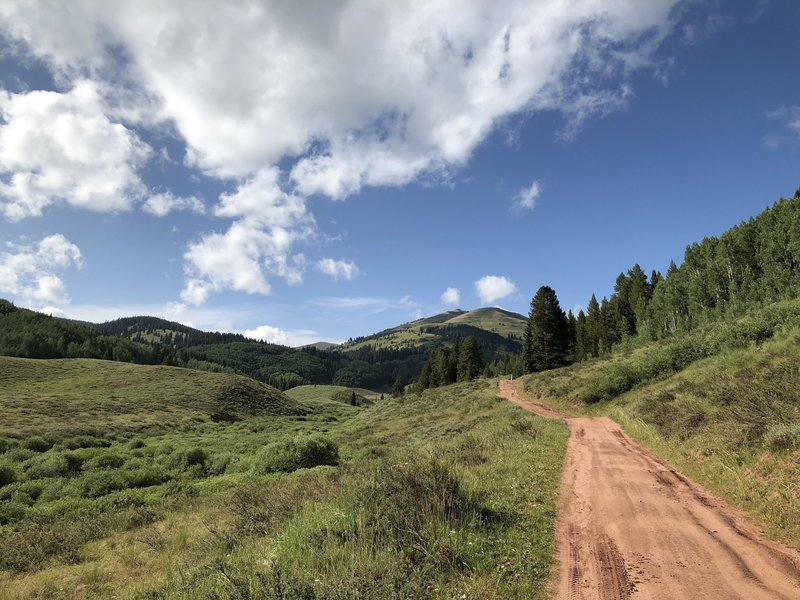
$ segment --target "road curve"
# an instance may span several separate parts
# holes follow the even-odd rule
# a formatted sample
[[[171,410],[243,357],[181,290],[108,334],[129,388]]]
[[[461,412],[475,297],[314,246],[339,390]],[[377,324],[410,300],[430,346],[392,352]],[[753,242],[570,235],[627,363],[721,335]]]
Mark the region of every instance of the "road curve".
[[[608,418],[570,418],[541,404],[520,399],[513,381],[500,381],[500,395],[523,408],[546,417],[565,418],[570,430],[561,494],[561,512],[557,526],[558,572],[554,582],[554,597],[560,600],[657,599],[727,600],[800,599],[800,552],[762,538],[758,530],[736,509],[712,495],[625,435],[617,423]]]

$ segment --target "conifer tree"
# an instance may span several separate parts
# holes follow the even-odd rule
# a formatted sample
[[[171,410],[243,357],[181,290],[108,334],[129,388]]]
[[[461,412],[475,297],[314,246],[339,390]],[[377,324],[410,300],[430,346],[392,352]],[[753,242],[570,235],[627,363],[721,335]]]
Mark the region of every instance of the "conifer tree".
[[[548,286],[541,286],[532,300],[525,335],[523,354],[524,367],[526,372],[535,372],[567,365],[567,356],[569,341],[568,325],[566,316],[559,304],[555,291]]]
[[[459,347],[457,366],[457,381],[471,381],[479,376],[483,368],[483,359],[481,350],[474,336],[468,336],[462,342]]]
[[[600,306],[594,293],[592,295],[587,308],[587,356],[595,357],[599,356],[599,346],[602,328],[602,322],[600,310]]]

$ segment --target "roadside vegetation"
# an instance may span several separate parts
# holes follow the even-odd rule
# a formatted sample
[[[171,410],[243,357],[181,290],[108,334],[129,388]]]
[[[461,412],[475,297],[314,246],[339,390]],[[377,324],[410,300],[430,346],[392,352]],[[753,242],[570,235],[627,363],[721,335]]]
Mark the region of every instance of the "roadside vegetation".
[[[664,340],[563,368],[525,376],[519,386],[527,396],[557,407],[571,414],[611,415],[629,433],[698,482],[759,518],[771,534],[800,548],[800,389],[797,385],[800,367],[800,299],[773,304],[738,319],[722,321]]]
[[[298,388],[296,400],[272,390],[255,409],[251,401],[238,408],[208,380],[195,387],[193,376],[240,382],[236,376],[94,361],[44,361],[1,359],[3,420],[0,436],[0,598],[46,597],[193,598],[246,597],[282,598],[419,597],[541,598],[551,568],[556,500],[567,432],[565,426],[529,415],[496,398],[496,381],[477,381],[391,398],[355,406],[336,397],[347,390]],[[63,369],[89,368],[83,378],[52,376],[60,362]],[[37,413],[53,421],[36,431]],[[87,395],[74,394],[70,378],[78,382]],[[139,417],[158,409],[158,423]],[[55,429],[55,407],[60,406],[61,423]],[[364,399],[369,390],[348,390]],[[223,407],[227,418],[210,418]],[[140,387],[126,395],[134,380]]]

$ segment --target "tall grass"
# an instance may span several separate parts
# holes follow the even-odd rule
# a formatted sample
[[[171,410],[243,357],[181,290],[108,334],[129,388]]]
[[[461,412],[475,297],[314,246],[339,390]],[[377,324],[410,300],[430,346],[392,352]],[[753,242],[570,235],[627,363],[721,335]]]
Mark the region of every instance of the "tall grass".
[[[201,422],[169,431],[116,431],[108,436],[68,433],[45,440],[52,447],[41,452],[22,447],[22,437],[10,437],[0,461],[13,471],[13,480],[0,488],[8,520],[0,531],[0,598],[108,596],[151,598],[403,598],[414,597],[545,598],[545,583],[551,568],[558,482],[567,434],[564,424],[541,420],[497,399],[495,382],[472,382],[355,408],[336,402],[318,402],[315,412],[299,415],[246,417],[236,422]]]

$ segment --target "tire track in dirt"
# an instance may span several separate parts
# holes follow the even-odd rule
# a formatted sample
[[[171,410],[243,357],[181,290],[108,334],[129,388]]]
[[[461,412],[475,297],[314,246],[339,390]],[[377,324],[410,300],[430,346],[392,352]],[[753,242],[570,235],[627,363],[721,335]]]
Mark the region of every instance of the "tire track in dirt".
[[[557,527],[558,571],[553,581],[554,597],[560,600],[688,599],[729,600],[800,599],[800,552],[765,539],[743,514],[679,473],[675,468],[626,436],[617,423],[607,417],[571,418],[543,404],[522,399],[517,395],[515,381],[500,381],[500,395],[516,405],[545,417],[565,419],[571,432],[562,479],[561,508]]]

